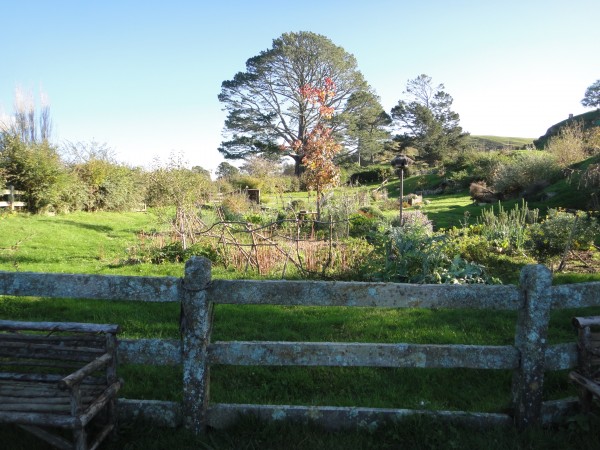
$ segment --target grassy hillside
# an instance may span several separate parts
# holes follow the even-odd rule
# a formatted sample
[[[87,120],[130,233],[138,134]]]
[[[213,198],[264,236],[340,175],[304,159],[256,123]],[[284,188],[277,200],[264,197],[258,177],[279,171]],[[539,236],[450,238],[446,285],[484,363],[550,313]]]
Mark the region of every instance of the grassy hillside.
[[[600,126],[600,108],[593,111],[589,111],[585,113],[571,117],[551,126],[544,135],[534,141],[534,145],[539,149],[543,149],[551,138],[558,135],[563,127],[576,123],[582,123],[584,128],[585,129]]]
[[[520,149],[533,144],[533,138],[513,137],[478,135],[471,135],[469,138],[469,144],[477,148],[482,148],[487,150],[510,149]]]

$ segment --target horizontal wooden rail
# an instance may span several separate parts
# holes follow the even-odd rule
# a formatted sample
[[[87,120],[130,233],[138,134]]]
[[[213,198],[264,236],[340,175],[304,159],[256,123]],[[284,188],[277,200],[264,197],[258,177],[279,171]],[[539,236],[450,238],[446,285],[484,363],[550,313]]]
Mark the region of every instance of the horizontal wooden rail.
[[[12,202],[4,201],[0,201],[0,208],[5,207],[25,207],[27,203],[19,201]]]
[[[137,364],[161,366],[170,366],[182,364],[181,344],[181,340],[143,339],[137,340],[120,340],[118,346],[118,359],[120,364]]]
[[[523,304],[518,288],[510,285],[424,285],[388,283],[305,281],[213,280],[207,289],[207,294],[213,303],[224,304],[259,304],[282,305],[367,307],[410,308],[466,308],[500,310],[518,310]]]
[[[0,320],[0,330],[13,331],[33,330],[34,331],[67,332],[98,333],[116,333],[120,331],[120,326],[112,324],[69,323],[71,322],[60,323],[52,322],[19,322],[4,320]]]
[[[359,346],[371,346],[375,349],[390,346],[400,348],[404,347],[408,352],[416,350],[422,352],[422,359],[427,365],[410,365],[411,359],[407,359],[400,365],[389,356],[392,352],[388,349],[388,359],[390,366],[377,363],[367,364],[373,367],[422,367],[511,369],[518,365],[518,352],[514,346],[497,346],[453,345],[443,346],[415,344],[360,344],[338,343],[337,345],[353,351]],[[326,356],[322,353],[310,358],[304,356],[282,351],[284,348],[296,351],[298,344],[306,344],[314,346],[323,345],[318,343],[279,342],[277,346],[273,346],[268,342],[217,342],[210,344],[208,349],[211,364],[256,365],[266,364],[261,353],[278,349],[277,353],[268,355],[266,359],[274,365],[319,365],[316,361],[328,363],[322,365],[356,366],[360,365],[358,356],[348,350],[342,357],[348,359],[340,364],[333,364],[331,359],[341,355],[330,353]],[[182,364],[181,345],[179,340],[146,339],[126,340],[119,341],[118,354],[120,364],[138,364],[160,366],[173,366]],[[545,371],[572,369],[577,366],[577,348],[575,343],[548,345],[545,358]],[[434,347],[443,347],[446,352],[452,356],[452,360],[444,360]],[[481,362],[469,362],[474,357],[463,355],[472,351],[477,357],[482,356]],[[375,357],[366,350],[367,356],[361,360],[366,363]],[[251,353],[239,354],[242,349]],[[420,361],[415,356],[411,362]],[[486,354],[489,350],[492,354]]]
[[[364,408],[321,406],[223,404],[222,404],[213,404],[208,409],[208,422],[210,426],[220,429],[233,425],[241,414],[252,414],[267,421],[293,419],[312,423],[332,429],[355,429],[360,426],[374,428],[388,420],[398,420],[406,417],[419,415],[447,420],[451,422],[481,426],[513,426],[513,418],[507,414],[455,411],[437,411],[402,409]],[[119,419],[126,421],[141,419],[157,426],[176,428],[184,423],[182,408],[180,402],[149,400],[119,399]],[[573,414],[577,407],[577,398],[570,398],[561,400],[544,402],[542,406],[541,424],[548,425],[559,423],[568,414]]]
[[[13,211],[15,207],[25,207],[26,203],[21,201],[17,201],[15,198],[16,195],[22,195],[26,193],[23,191],[15,190],[13,186],[9,186],[9,189],[0,189],[0,197],[7,197],[7,200],[0,200],[0,208],[8,208]]]
[[[514,369],[519,366],[519,352],[512,346],[441,345],[395,344],[339,343],[288,342],[216,342],[209,346],[210,363],[232,365],[308,366],[370,367],[449,368],[495,369]]]
[[[559,309],[580,308],[594,306],[598,306],[600,302],[600,282],[587,282],[583,283],[555,286],[551,287],[551,293],[552,309]]]
[[[180,279],[173,277],[147,277],[104,275],[43,273],[14,272],[0,272],[0,295],[27,296],[36,296],[52,298],[71,298],[155,302],[177,302],[180,298]]]

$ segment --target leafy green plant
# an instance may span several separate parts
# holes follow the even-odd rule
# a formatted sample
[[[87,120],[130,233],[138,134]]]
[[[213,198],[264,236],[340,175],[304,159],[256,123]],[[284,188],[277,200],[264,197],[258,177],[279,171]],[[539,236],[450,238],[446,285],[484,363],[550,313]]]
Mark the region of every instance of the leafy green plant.
[[[595,218],[589,216],[581,212],[573,214],[557,209],[550,209],[545,219],[540,223],[531,226],[531,232],[529,244],[535,255],[543,261],[551,261],[555,258],[561,255],[569,248],[583,250],[589,249],[600,232],[600,226]]]
[[[352,237],[365,237],[368,239],[371,234],[377,231],[381,221],[378,217],[370,217],[364,214],[358,213],[350,216],[349,221],[349,235]]]
[[[454,227],[446,232],[447,240],[447,254],[459,255],[463,258],[470,261],[482,262],[486,261],[493,252],[491,248],[492,243],[481,233],[482,225],[468,225],[460,228]]]
[[[537,222],[539,213],[537,209],[530,210],[524,200],[519,208],[519,204],[517,204],[510,210],[506,211],[500,202],[498,204],[498,210],[496,214],[493,205],[491,208],[482,210],[481,215],[477,222],[481,225],[481,234],[494,246],[498,249],[504,251],[523,251],[528,238],[529,229],[529,225]]]
[[[433,224],[426,214],[420,210],[416,210],[412,210],[403,212],[403,219],[404,225],[410,228],[423,228],[427,233],[431,233],[433,230]],[[391,221],[391,227],[397,227],[401,226],[400,219],[399,215]]]
[[[43,210],[58,210],[62,208],[62,195],[72,181],[60,159],[57,149],[46,141],[38,142],[27,142],[16,135],[4,133],[0,135],[0,168],[5,174],[6,183],[14,185],[15,189],[25,191],[23,199],[27,204],[28,209],[32,212],[37,212]]]
[[[488,276],[483,265],[468,261],[457,255],[451,262],[450,267],[437,268],[428,278],[427,282],[431,283],[458,284],[500,284],[499,279]]]
[[[139,263],[164,264],[165,263],[181,263],[186,261],[193,256],[203,256],[209,259],[215,264],[221,261],[220,255],[216,247],[210,244],[201,244],[197,243],[184,248],[182,242],[177,240],[172,241],[165,244],[160,240],[155,240],[147,244],[129,248],[129,258],[128,263],[132,264]]]

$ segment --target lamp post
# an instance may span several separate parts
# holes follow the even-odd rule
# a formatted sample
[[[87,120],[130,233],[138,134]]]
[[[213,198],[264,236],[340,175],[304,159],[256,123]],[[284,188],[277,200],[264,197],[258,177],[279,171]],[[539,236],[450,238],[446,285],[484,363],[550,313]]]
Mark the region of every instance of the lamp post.
[[[404,178],[404,170],[408,165],[414,161],[405,155],[401,154],[392,159],[391,164],[394,168],[399,176],[401,181],[400,186],[400,226],[403,226],[404,223],[403,218],[403,202],[404,192],[403,188]]]

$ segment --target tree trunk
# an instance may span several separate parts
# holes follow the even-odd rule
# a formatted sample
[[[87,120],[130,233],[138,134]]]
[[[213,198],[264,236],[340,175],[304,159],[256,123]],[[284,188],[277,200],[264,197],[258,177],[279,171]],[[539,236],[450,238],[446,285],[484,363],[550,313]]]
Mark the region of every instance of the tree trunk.
[[[295,176],[299,177],[304,171],[304,166],[302,163],[303,156],[295,155],[290,155],[294,160],[295,164],[294,171]]]

